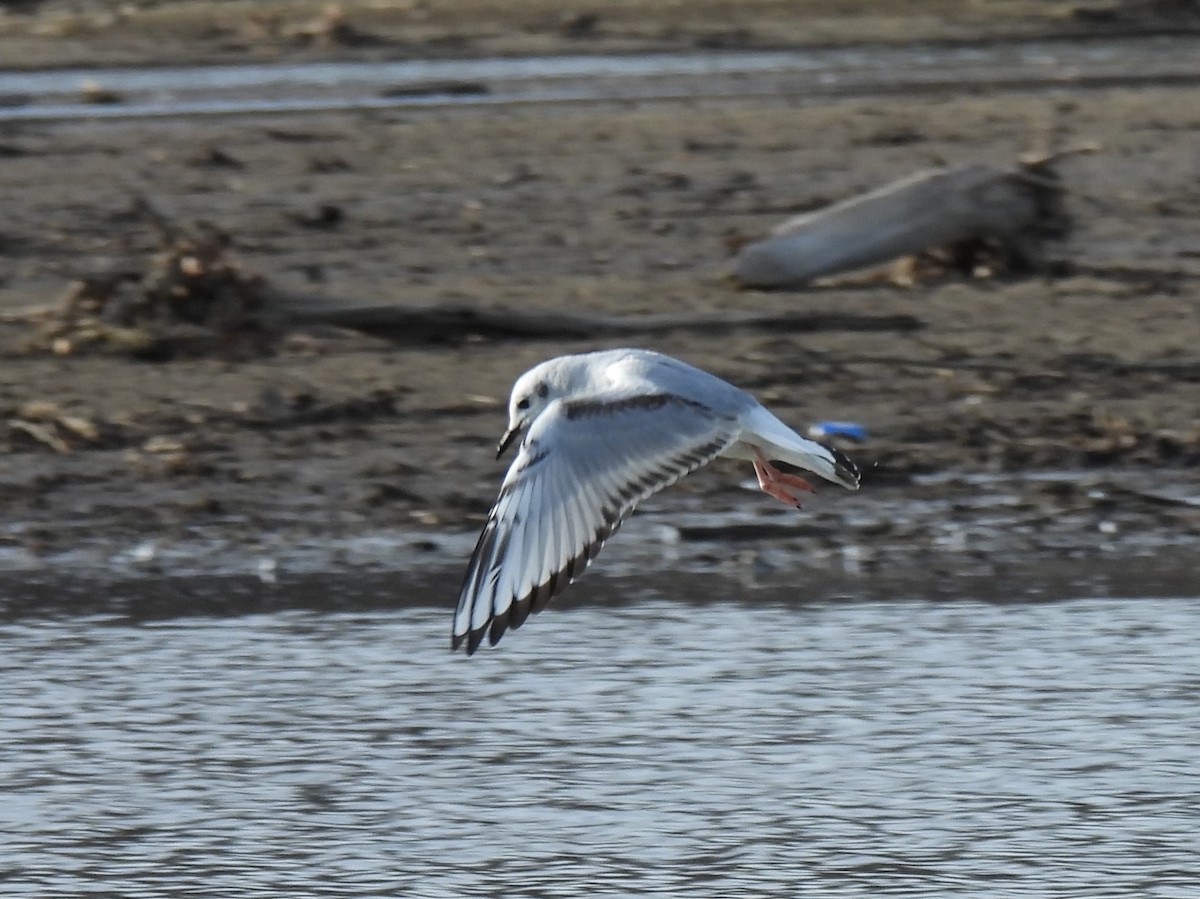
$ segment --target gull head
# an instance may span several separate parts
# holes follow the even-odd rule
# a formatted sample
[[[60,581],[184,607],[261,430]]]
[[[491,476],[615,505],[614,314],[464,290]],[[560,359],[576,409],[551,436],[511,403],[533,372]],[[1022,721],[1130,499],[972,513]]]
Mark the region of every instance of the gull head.
[[[513,387],[508,406],[508,427],[497,448],[498,459],[523,431],[554,401],[569,394],[573,390],[576,373],[570,363],[570,357],[559,357],[539,364],[519,377]]]

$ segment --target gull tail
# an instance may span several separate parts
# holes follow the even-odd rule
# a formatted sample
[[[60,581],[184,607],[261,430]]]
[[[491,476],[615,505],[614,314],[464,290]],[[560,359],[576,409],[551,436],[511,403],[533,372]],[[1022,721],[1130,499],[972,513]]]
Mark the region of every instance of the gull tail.
[[[761,406],[751,414],[748,428],[741,438],[760,445],[764,454],[774,461],[781,461],[818,475],[827,480],[852,490],[858,490],[860,478],[859,469],[845,454],[834,448],[800,436],[766,409]]]
[[[828,479],[840,484],[848,489],[857,490],[860,484],[860,471],[854,462],[838,449],[820,444],[816,444],[833,456],[833,469],[832,476],[819,472]]]

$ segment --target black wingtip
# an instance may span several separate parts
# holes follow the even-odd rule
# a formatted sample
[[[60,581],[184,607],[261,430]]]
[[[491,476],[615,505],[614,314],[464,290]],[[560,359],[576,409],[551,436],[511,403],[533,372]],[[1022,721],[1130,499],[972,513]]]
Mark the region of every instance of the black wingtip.
[[[494,617],[488,629],[488,641],[490,646],[494,646],[498,644],[508,627],[509,621],[509,614],[507,611]]]
[[[457,652],[461,647],[467,656],[473,655],[480,644],[482,639],[482,631],[477,639],[475,633],[461,634],[451,634],[450,648],[451,652]]]
[[[481,645],[488,628],[484,627],[478,629],[472,630],[468,633],[466,642],[465,651],[467,656],[473,655]]]
[[[860,472],[856,464],[847,456],[839,450],[833,447],[827,447],[833,455],[835,466],[835,471],[841,483],[849,489],[857,489],[860,484]]]

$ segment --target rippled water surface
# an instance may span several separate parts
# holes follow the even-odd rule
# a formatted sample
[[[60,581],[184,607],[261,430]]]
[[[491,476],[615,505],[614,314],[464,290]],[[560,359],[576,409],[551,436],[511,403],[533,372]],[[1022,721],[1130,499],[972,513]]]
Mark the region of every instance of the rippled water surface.
[[[611,100],[693,100],[701,96],[734,97],[781,93],[790,97],[848,91],[872,94],[944,86],[985,88],[996,85],[1045,81],[1057,89],[1094,80],[1196,82],[1200,48],[1195,36],[1184,31],[1177,35],[1125,35],[1118,45],[1108,38],[920,46],[816,47],[792,51],[739,51],[457,59],[287,63],[211,66],[0,71],[0,121],[117,119],[241,113],[310,112],[331,109],[375,109]],[[114,92],[113,102],[98,104],[79,98],[90,84]]]
[[[880,896],[1200,896],[1200,600],[1087,600],[1036,604],[891,602],[810,605],[639,603],[554,609],[505,639],[499,650],[469,659],[447,653],[448,611],[427,609],[365,614],[296,614],[132,624],[97,619],[11,623],[0,628],[0,893],[6,896]]]

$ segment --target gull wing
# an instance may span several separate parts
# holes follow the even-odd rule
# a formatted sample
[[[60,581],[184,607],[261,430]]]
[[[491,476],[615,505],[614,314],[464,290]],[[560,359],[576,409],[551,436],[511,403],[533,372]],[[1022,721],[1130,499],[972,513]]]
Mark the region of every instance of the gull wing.
[[[509,626],[517,628],[578,576],[637,503],[711,460],[735,441],[741,429],[735,416],[720,414],[700,403],[668,392],[618,397],[592,397],[552,402],[535,420],[503,482],[467,569],[454,617],[451,644],[453,650],[465,641],[468,655],[476,650],[486,635],[493,646]]]

